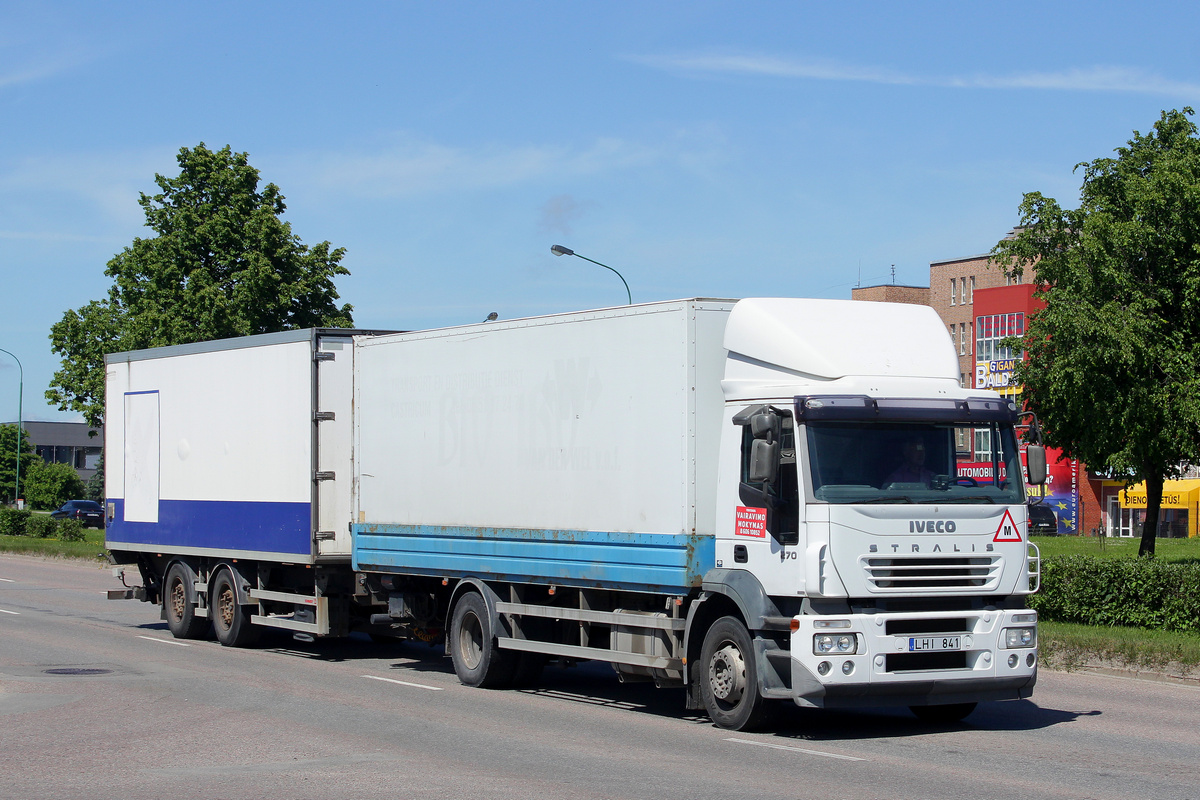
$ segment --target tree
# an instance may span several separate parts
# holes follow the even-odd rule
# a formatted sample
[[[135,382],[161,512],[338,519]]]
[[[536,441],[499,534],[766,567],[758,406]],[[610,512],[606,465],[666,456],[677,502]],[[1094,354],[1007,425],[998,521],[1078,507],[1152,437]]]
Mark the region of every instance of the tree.
[[[106,497],[103,454],[102,453],[97,463],[96,471],[88,480],[85,485],[85,490],[82,497],[103,504]]]
[[[11,503],[18,499],[14,496],[15,482],[15,465],[17,460],[17,426],[13,424],[0,425],[0,497],[4,502]],[[29,439],[27,431],[22,431],[21,440],[20,469],[20,483],[24,495],[29,472],[33,464],[42,460],[36,455],[33,443]]]
[[[1145,480],[1148,506],[1138,554],[1153,556],[1164,480],[1179,476],[1183,463],[1196,463],[1200,450],[1200,144],[1190,108],[1162,113],[1150,134],[1137,133],[1112,157],[1081,163],[1084,175],[1079,208],[1071,211],[1037,192],[1023,196],[1018,235],[997,245],[991,255],[1012,276],[1032,268],[1036,295],[1047,305],[1032,318],[1019,344],[1027,353],[1015,372],[1029,406],[1045,424],[1048,443],[1100,470],[1134,483]]]
[[[35,509],[44,510],[56,509],[69,500],[82,498],[84,486],[76,471],[70,464],[58,463],[47,463],[38,458],[30,467],[27,482],[27,486],[23,485],[23,493],[30,506]]]
[[[160,192],[152,196],[139,195],[147,224],[157,235],[150,239],[139,238],[108,262],[105,273],[114,280],[106,298],[67,312],[51,329],[52,350],[62,356],[62,367],[53,377],[45,397],[61,409],[82,412],[89,425],[101,425],[103,414],[104,353],[311,327],[352,327],[351,305],[338,306],[333,277],[350,273],[341,263],[345,251],[326,242],[306,247],[280,217],[285,210],[284,197],[272,182],[259,189],[259,172],[248,164],[247,153],[233,153],[229,146],[214,152],[202,143],[193,149],[182,148],[177,158],[181,170],[178,177],[154,176]]]

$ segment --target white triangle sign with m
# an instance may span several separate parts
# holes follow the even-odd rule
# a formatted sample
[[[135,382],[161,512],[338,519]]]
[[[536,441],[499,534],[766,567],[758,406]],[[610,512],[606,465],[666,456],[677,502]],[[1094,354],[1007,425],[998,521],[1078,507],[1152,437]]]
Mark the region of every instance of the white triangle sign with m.
[[[993,542],[1020,542],[1022,539],[1020,532],[1013,520],[1010,511],[1006,509],[998,529],[993,539]]]

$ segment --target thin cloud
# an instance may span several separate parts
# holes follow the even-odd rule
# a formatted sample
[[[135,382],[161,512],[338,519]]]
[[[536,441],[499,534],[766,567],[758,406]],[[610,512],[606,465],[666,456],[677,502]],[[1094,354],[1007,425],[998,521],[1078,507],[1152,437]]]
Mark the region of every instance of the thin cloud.
[[[1170,80],[1141,69],[1103,66],[1046,73],[1030,72],[996,76],[985,75],[953,76],[920,76],[892,70],[819,59],[797,59],[751,54],[709,54],[711,55],[631,56],[627,60],[658,69],[685,72],[736,75],[752,75],[798,79],[865,82],[875,84],[987,89],[1032,89],[1070,91],[1096,91],[1170,95],[1194,95],[1200,92],[1200,85]]]
[[[488,147],[476,150],[451,147],[435,143],[406,141],[374,153],[310,157],[294,164],[293,174],[309,173],[312,183],[366,196],[392,197],[504,187],[552,177],[558,179],[628,169],[654,162],[662,157],[657,149],[612,139],[601,139],[582,149],[557,146]]]

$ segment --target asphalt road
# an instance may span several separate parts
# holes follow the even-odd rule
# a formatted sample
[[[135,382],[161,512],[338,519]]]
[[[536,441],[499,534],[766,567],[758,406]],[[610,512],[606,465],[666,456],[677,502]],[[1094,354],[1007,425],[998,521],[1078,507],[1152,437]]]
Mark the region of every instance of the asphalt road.
[[[302,643],[271,633],[253,650],[228,649],[212,641],[176,642],[148,603],[105,600],[103,591],[120,586],[107,569],[71,562],[0,555],[0,798],[323,798],[723,798],[1200,798],[1200,688],[1103,676],[1042,672],[1033,700],[984,705],[960,725],[926,726],[902,710],[842,714],[790,708],[771,734],[726,732],[683,708],[682,691],[620,684],[603,664],[547,670],[538,689],[491,691],[460,686],[440,648],[400,643],[379,645],[363,639]]]

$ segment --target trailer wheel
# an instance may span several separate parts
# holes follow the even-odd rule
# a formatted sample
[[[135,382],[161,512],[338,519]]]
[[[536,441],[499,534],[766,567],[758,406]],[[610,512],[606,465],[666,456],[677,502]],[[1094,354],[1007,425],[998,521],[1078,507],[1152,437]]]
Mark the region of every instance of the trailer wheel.
[[[208,620],[196,614],[195,593],[189,570],[179,563],[174,563],[168,570],[164,580],[163,601],[168,629],[176,639],[195,639],[202,638],[207,634]]]
[[[699,667],[700,694],[709,716],[719,727],[735,730],[749,730],[764,724],[772,709],[758,691],[757,669],[751,636],[742,622],[734,617],[727,616],[719,619],[709,628],[704,639]]]
[[[959,704],[952,704],[917,706],[910,706],[910,711],[919,719],[925,722],[943,724],[959,722],[975,710],[977,703],[961,703]]]
[[[450,633],[450,651],[456,674],[462,683],[473,687],[494,688],[506,685],[511,681],[516,665],[515,654],[511,651],[502,650],[498,647],[484,598],[478,593],[473,591],[464,595],[457,603],[452,617]]]
[[[250,623],[247,607],[238,604],[236,589],[229,569],[221,569],[214,581],[211,593],[211,601],[214,629],[218,640],[223,646],[244,647],[253,644],[259,637],[261,630]]]

